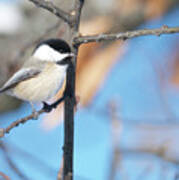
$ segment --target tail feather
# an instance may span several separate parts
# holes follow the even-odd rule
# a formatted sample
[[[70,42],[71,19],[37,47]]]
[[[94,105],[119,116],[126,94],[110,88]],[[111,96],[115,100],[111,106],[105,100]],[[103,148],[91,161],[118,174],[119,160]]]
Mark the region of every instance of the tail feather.
[[[7,90],[4,88],[0,88],[0,93],[2,93]]]

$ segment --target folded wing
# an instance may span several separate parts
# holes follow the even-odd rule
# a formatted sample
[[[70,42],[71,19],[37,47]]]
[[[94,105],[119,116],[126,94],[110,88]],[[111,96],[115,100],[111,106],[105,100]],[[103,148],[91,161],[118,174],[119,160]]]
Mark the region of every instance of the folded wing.
[[[16,86],[19,82],[32,78],[37,75],[41,72],[41,70],[33,68],[26,68],[22,69],[17,72],[6,82],[2,88],[0,88],[0,93],[3,92],[4,92]]]

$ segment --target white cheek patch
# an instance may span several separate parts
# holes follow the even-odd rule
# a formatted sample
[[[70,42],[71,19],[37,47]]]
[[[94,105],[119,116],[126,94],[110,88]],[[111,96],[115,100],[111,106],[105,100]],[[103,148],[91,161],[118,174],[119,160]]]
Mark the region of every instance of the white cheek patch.
[[[33,56],[36,58],[37,58],[43,61],[49,61],[56,62],[61,60],[71,55],[69,54],[71,53],[64,53],[64,54],[57,51],[47,45],[41,45],[41,46],[37,48]]]

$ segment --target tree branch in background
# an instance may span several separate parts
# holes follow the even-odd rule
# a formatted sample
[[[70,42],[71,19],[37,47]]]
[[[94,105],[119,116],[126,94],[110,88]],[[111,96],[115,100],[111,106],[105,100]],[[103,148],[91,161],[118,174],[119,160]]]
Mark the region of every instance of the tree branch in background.
[[[163,34],[168,34],[179,33],[179,27],[175,27],[169,28],[169,27],[165,25],[160,28],[154,29],[146,29],[131,31],[124,32],[113,34],[102,34],[91,36],[81,36],[77,37],[74,39],[75,43],[79,45],[81,44],[93,42],[101,42],[105,41],[120,40],[118,39],[124,40],[136,37],[150,35],[154,35],[159,36]]]
[[[10,180],[10,179],[7,175],[2,172],[0,172],[0,177],[4,178],[4,180]]]
[[[57,173],[57,170],[47,163],[49,162],[46,162],[41,159],[37,156],[35,156],[29,152],[26,151],[22,148],[16,145],[11,142],[6,142],[0,141],[0,145],[2,142],[3,144],[6,148],[6,150],[8,153],[11,159],[13,159],[13,157],[18,157],[22,159],[27,164],[32,161],[34,169],[35,168],[38,168],[36,169],[39,173],[42,169],[42,171],[46,177],[51,177]]]
[[[23,174],[21,170],[18,168],[14,162],[10,157],[7,149],[4,143],[2,142],[0,142],[0,147],[8,164],[15,173],[19,178],[20,179],[24,180],[28,180],[27,176]]]
[[[109,105],[108,109],[110,109],[110,114],[111,126],[111,133],[112,151],[112,158],[110,166],[109,176],[108,179],[110,180],[114,180],[116,179],[116,175],[119,170],[119,166],[121,166],[121,161],[122,157],[120,152],[119,143],[120,138],[122,131],[122,121],[118,119],[117,112],[117,105],[114,100],[109,103]],[[120,171],[121,177],[122,180],[122,174]],[[121,172],[121,169],[120,170]]]

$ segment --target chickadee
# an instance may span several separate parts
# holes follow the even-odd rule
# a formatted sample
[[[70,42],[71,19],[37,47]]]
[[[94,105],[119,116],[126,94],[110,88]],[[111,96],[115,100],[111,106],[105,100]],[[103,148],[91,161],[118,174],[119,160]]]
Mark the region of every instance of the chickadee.
[[[0,93],[4,92],[19,99],[30,102],[32,106],[33,112],[35,112],[33,107],[33,103],[40,102],[45,102],[56,94],[62,86],[64,81],[67,69],[71,61],[71,59],[74,55],[71,50],[68,44],[64,41],[60,39],[48,39],[38,44],[35,49],[33,54],[24,64],[21,69],[14,74],[4,85],[0,90]]]

